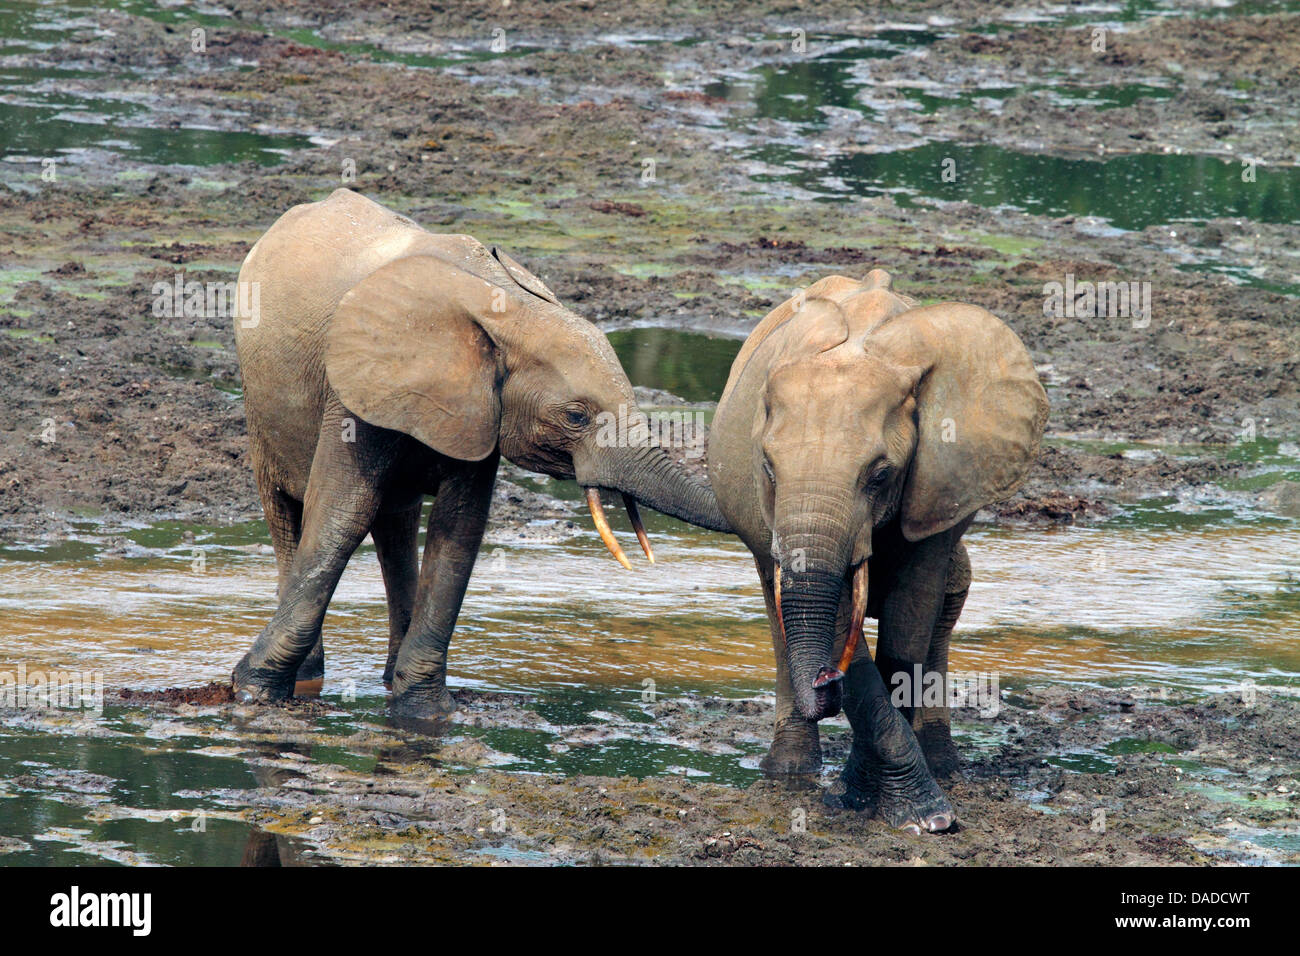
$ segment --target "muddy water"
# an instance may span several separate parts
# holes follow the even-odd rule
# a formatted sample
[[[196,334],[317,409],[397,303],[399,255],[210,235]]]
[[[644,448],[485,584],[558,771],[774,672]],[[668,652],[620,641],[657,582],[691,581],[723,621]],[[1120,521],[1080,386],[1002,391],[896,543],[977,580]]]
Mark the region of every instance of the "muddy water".
[[[880,121],[870,62],[930,45],[942,34],[934,29],[884,29],[867,36],[813,35],[806,38],[813,56],[718,77],[703,86],[708,94],[744,104],[729,120],[735,155],[752,165],[755,182],[788,185],[829,200],[890,193],[903,206],[924,200],[963,201],[1050,216],[1090,215],[1126,231],[1174,221],[1239,216],[1263,222],[1291,222],[1300,203],[1300,167],[1258,167],[1253,182],[1242,182],[1240,163],[1202,156],[1138,154],[1097,159],[1067,158],[992,146],[936,142],[890,151],[809,154],[808,144],[837,124],[836,115],[847,111]],[[165,101],[114,93],[89,82],[106,76],[71,65],[29,67],[28,59],[52,57],[67,37],[97,30],[89,3],[67,1],[59,4],[16,3],[0,12],[0,126],[4,127],[7,165],[13,171],[53,154],[75,162],[89,153],[115,153],[134,163],[201,166],[246,160],[273,165],[288,151],[310,147],[312,138],[286,130],[258,130],[235,110],[224,116],[190,117]],[[1104,108],[1173,95],[1170,89],[1148,85],[1084,86],[1062,81],[1024,87],[903,89],[905,108],[929,113],[946,106],[980,109],[1021,93],[1062,101],[1081,101]],[[527,56],[538,48],[520,44],[498,54],[483,46],[451,47],[433,55],[341,41],[311,30],[271,30],[298,43],[416,68],[441,68],[497,56]],[[133,0],[120,9],[169,24],[227,25],[232,22],[214,9],[190,9]],[[1102,6],[1088,16],[1123,21],[1153,12],[1146,5]],[[779,127],[752,136],[753,119],[776,121]],[[959,174],[953,181],[935,173],[952,162]],[[1060,10],[1046,10],[1028,19],[1058,19]]]
[[[40,3],[18,1],[0,7],[0,128],[4,131],[1,158],[11,172],[27,173],[26,165],[53,156],[74,164],[97,155],[116,155],[134,164],[205,166],[251,161],[260,165],[276,165],[290,152],[312,146],[311,136],[284,130],[263,130],[234,108],[219,115],[193,116],[190,107],[153,95],[119,93],[110,89],[113,78],[138,79],[166,75],[158,69],[146,74],[118,67],[111,74],[69,63],[69,37],[96,36],[98,4],[86,0]],[[445,67],[465,61],[503,56],[524,56],[538,48],[518,44],[502,54],[479,48],[451,49],[439,56],[400,52],[330,40],[306,29],[273,31],[300,44],[413,67]],[[112,6],[123,13],[146,17],[172,26],[220,28],[233,22],[216,7],[205,8],[124,0]],[[46,61],[52,57],[61,66],[29,66],[29,60]]]
[[[121,740],[50,734],[7,734],[0,738],[0,776],[6,783],[0,794],[0,861],[4,865],[156,865],[181,864],[235,866],[278,844],[287,860],[296,851],[294,841],[263,834],[234,814],[214,808],[197,790],[212,788],[247,789],[258,785],[257,776],[246,764],[203,750],[201,740],[150,746],[129,745]],[[132,727],[118,724],[124,737]]]
[[[716,402],[729,375],[731,366],[741,346],[741,340],[662,328],[637,328],[610,332],[608,338],[630,378],[635,384],[666,391],[688,402]]]
[[[232,124],[229,117],[210,117],[198,122],[164,102],[94,88],[93,82],[106,74],[73,66],[28,66],[27,59],[51,57],[66,63],[63,46],[70,35],[93,34],[96,29],[94,18],[85,16],[89,7],[72,4],[51,5],[19,2],[0,8],[0,37],[4,59],[0,64],[0,126],[4,131],[2,160],[12,164],[55,155],[73,161],[92,152],[118,153],[134,162],[199,166],[248,161],[269,165],[279,162],[287,152],[312,145],[309,136],[248,130],[248,123]],[[136,74],[123,69],[115,75],[134,78]]]
[[[1257,170],[1257,183],[1242,183],[1240,162],[1188,155],[1131,154],[1100,161],[1019,152],[1001,147],[934,143],[894,152],[849,155],[833,159],[820,169],[808,168],[798,147],[766,146],[750,154],[768,165],[789,166],[799,162],[798,172],[769,174],[765,179],[792,183],[824,196],[892,195],[899,204],[907,207],[921,197],[1016,209],[1043,216],[1087,215],[1105,219],[1118,229],[1133,230],[1163,223],[1237,216],[1263,222],[1290,223],[1300,202],[1300,167]],[[934,174],[950,159],[963,174],[948,184]]]
[[[1103,528],[1035,532],[976,529],[967,538],[977,576],[954,646],[953,667],[1000,671],[1005,681],[1048,679],[1111,683],[1150,681],[1203,689],[1242,682],[1294,683],[1300,668],[1300,528],[1265,526],[1169,532]],[[694,688],[746,695],[769,689],[772,667],[762,600],[748,553],[736,541],[652,519],[658,563],[627,574],[613,565],[593,533],[555,544],[489,543],[474,574],[451,653],[452,684],[502,691],[589,686],[638,696],[646,678],[668,693]],[[181,541],[179,529],[153,529],[132,536],[165,544],[128,546],[141,556],[124,557],[85,541],[54,546],[50,555],[12,548],[0,552],[0,660],[49,669],[101,669],[109,686],[160,687],[224,678],[272,611],[276,567],[257,526],[249,526],[242,536],[200,530],[193,545]],[[328,693],[352,686],[360,695],[379,696],[386,627],[384,596],[373,548],[366,547],[352,560],[327,617]]]
[[[452,687],[517,694],[537,716],[532,726],[458,726],[459,747],[486,749],[488,764],[503,770],[619,776],[683,775],[741,787],[753,782],[766,741],[757,736],[704,746],[663,733],[643,708],[648,691],[660,700],[700,694],[742,698],[770,693],[773,670],[763,603],[748,554],[736,541],[647,515],[659,563],[625,573],[611,562],[594,533],[542,545],[489,539],[474,574],[450,657]],[[1125,526],[1036,532],[977,528],[967,538],[977,576],[953,646],[953,669],[996,673],[1003,691],[1044,684],[1168,687],[1173,700],[1187,692],[1240,687],[1244,681],[1295,688],[1300,676],[1300,526],[1264,523],[1148,531]],[[112,687],[157,688],[223,679],[274,608],[275,564],[259,524],[227,529],[144,528],[105,541],[92,525],[71,540],[0,551],[0,670],[94,670]],[[0,729],[0,845],[8,837],[10,864],[63,862],[232,864],[249,859],[309,862],[292,841],[261,833],[231,803],[269,780],[237,727],[217,718],[160,719],[110,706],[103,719],[30,726],[21,714]],[[339,740],[386,719],[381,674],[386,641],[386,606],[374,549],[365,545],[343,578],[325,623],[328,675],[323,697],[334,714],[312,723],[318,740],[297,758],[367,769],[376,757]],[[1049,756],[1054,766],[1089,774],[1114,771],[1114,754],[1083,751]],[[978,729],[959,733],[959,745],[971,752],[997,745],[997,736]],[[294,747],[273,731],[272,757]],[[826,723],[828,740],[846,730],[840,718]]]

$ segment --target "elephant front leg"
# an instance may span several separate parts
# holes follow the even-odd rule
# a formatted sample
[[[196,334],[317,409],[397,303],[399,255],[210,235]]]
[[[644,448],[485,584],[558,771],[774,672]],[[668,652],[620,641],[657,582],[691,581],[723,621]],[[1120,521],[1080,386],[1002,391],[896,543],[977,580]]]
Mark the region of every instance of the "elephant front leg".
[[[919,744],[908,720],[890,701],[877,666],[870,660],[857,658],[845,675],[845,711],[853,730],[853,745],[838,786],[827,793],[825,803],[836,809],[867,810],[891,826],[913,833],[938,832],[948,829],[956,819],[954,811],[929,770]]]
[[[277,597],[282,600],[288,592],[292,569],[302,534],[303,516],[303,504],[293,499],[270,475],[259,473],[258,483],[263,503],[264,512],[277,559],[278,573]],[[318,696],[322,690],[325,667],[323,641],[319,633],[312,647],[298,668],[295,679],[294,696]]]
[[[912,723],[923,709],[926,670],[921,663],[931,659],[932,636],[938,631],[950,632],[939,627],[946,606],[950,564],[961,530],[949,535],[942,533],[908,548],[882,585],[885,592],[878,603],[879,628],[875,663],[857,656],[846,677],[846,712],[854,730],[853,746],[839,788],[827,796],[829,805],[852,809],[870,809],[892,825],[919,832],[945,830],[956,817],[936,782]],[[946,642],[941,661],[946,672]]]
[[[435,497],[428,522],[425,547],[410,625],[398,651],[392,675],[392,710],[396,715],[425,719],[436,718],[455,710],[455,702],[446,686],[447,651],[486,524],[500,454],[495,452],[482,462],[461,465],[457,472],[445,476]]]
[[[371,534],[374,541],[388,600],[389,632],[388,652],[383,677],[384,687],[391,692],[397,657],[411,621],[419,579],[418,532],[421,498],[412,508],[390,514],[380,514],[372,525]]]
[[[787,654],[775,605],[772,565],[755,556],[755,562],[763,589],[769,621],[777,674],[774,738],[768,752],[760,761],[760,768],[766,776],[778,778],[818,774],[822,766],[821,748],[817,722],[806,719],[797,711],[790,679]]]
[[[952,775],[960,763],[951,738],[949,698],[948,655],[951,633],[963,607],[970,580],[970,561],[960,540],[966,523],[912,545],[904,545],[900,561],[879,604],[880,635],[875,662],[892,697],[918,736],[932,771],[941,778]]]

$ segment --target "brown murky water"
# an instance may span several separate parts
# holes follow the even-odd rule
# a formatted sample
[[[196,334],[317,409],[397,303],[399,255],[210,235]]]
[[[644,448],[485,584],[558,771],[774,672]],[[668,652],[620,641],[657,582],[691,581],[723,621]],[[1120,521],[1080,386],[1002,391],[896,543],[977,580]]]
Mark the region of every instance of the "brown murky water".
[[[975,530],[966,537],[977,576],[956,636],[953,667],[1001,673],[1002,680],[1141,681],[1216,689],[1242,681],[1293,684],[1300,675],[1300,528],[1267,525],[1166,531],[1100,528],[1041,531]],[[612,563],[593,534],[561,543],[487,546],[475,571],[452,649],[450,674],[454,685],[506,690],[562,685],[640,686],[647,678],[666,688],[700,685],[741,694],[769,690],[773,671],[762,600],[748,552],[736,540],[656,522],[656,564],[627,573]],[[208,544],[200,533],[197,545],[148,550],[147,556],[34,560],[36,552],[0,552],[0,661],[54,669],[101,670],[107,686],[163,687],[224,678],[274,609],[275,563],[268,547],[255,541]],[[387,612],[374,550],[367,546],[352,559],[326,619],[329,693],[353,684],[358,695],[380,694]]]

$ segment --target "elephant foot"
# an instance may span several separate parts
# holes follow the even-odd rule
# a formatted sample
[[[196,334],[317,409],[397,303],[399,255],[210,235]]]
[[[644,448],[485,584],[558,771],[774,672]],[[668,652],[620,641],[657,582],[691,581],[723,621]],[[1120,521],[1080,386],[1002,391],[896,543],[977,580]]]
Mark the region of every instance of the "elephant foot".
[[[318,638],[311,651],[299,666],[295,677],[294,696],[303,697],[318,697],[323,689],[323,681],[325,670],[325,661],[322,641]]]
[[[916,835],[926,832],[938,833],[950,829],[956,821],[956,815],[946,797],[925,767],[916,767],[916,772],[899,774],[886,771],[881,773],[878,800],[875,809],[875,816],[894,828]]]
[[[457,709],[457,704],[453,696],[444,685],[436,688],[419,688],[409,687],[394,694],[390,701],[390,711],[394,718],[406,722],[440,722]]]
[[[874,814],[878,804],[881,786],[881,767],[871,756],[858,758],[851,755],[837,781],[825,793],[822,803],[830,809]]]
[[[777,725],[772,746],[760,762],[760,768],[767,777],[809,776],[820,773],[822,763],[818,728],[816,722],[793,717]]]
[[[956,820],[956,815],[931,773],[911,726],[885,696],[874,696],[855,704],[850,716],[854,729],[854,743],[837,791],[827,797],[845,809],[871,810],[874,816],[890,826],[912,834],[947,831]]]
[[[923,725],[916,735],[931,774],[937,779],[948,779],[958,774],[961,764],[961,759],[951,737],[950,727],[945,723],[936,722]]]
[[[266,703],[281,702],[289,699],[293,696],[294,680],[292,676],[267,668],[255,667],[250,664],[250,656],[246,654],[235,667],[231,678],[234,695],[237,700],[243,703]]]

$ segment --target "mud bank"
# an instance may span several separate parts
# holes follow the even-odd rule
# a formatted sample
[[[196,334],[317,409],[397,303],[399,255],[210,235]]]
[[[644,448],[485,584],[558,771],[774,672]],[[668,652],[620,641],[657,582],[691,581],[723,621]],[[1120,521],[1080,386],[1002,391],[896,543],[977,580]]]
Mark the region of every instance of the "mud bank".
[[[742,767],[717,773],[730,784],[681,775],[635,776],[503,771],[531,752],[534,767],[579,751],[600,752],[630,741],[716,754],[720,765],[742,763],[770,731],[771,701],[690,695],[555,721],[529,696],[458,691],[459,712],[431,734],[394,728],[360,705],[328,700],[257,709],[224,702],[220,685],[186,691],[124,692],[109,699],[110,729],[98,728],[148,767],[164,751],[188,748],[206,756],[175,793],[152,811],[156,823],[188,831],[198,815],[245,824],[243,861],[260,865],[426,863],[549,865],[583,864],[838,865],[1256,864],[1300,862],[1300,832],[1293,829],[1300,793],[1296,700],[1260,693],[1245,704],[1240,692],[1179,701],[1148,687],[1100,691],[1048,687],[1005,692],[995,715],[963,708],[955,725],[966,766],[946,787],[961,819],[953,833],[920,837],[901,835],[862,815],[825,810],[820,799],[845,755],[849,736],[841,718],[823,724],[824,777],[789,785],[763,780]],[[95,820],[138,819],[149,814],[116,796],[115,781],[41,770],[39,763],[2,785],[7,796],[30,795],[92,807]],[[5,711],[6,733],[87,734],[86,724]],[[247,787],[206,786],[203,761],[251,770]],[[81,851],[91,853],[97,843],[85,836]],[[138,843],[148,860],[149,838]]]
[[[0,535],[66,530],[70,518],[104,514],[230,523],[257,514],[228,318],[155,315],[155,282],[230,281],[250,243],[289,205],[328,195],[351,160],[357,187],[437,230],[470,232],[521,255],[574,308],[608,329],[650,324],[738,336],[796,288],[832,271],[859,274],[880,265],[921,301],[975,300],[1005,318],[1029,345],[1054,401],[1050,430],[1060,436],[1150,441],[1162,467],[1112,453],[1104,460],[1068,443],[1046,452],[1021,499],[988,516],[1085,521],[1137,496],[1194,494],[1259,475],[1257,456],[1233,449],[1300,435],[1297,225],[1228,217],[1119,231],[1085,215],[1046,216],[972,203],[866,192],[812,203],[830,161],[917,143],[997,142],[1026,155],[1077,154],[1082,143],[1107,149],[1193,150],[1274,160],[1294,150],[1294,125],[1268,119],[1295,113],[1295,85],[1281,81],[1296,57],[1295,15],[1161,18],[1119,25],[1109,56],[1073,58],[1066,79],[1076,87],[1150,85],[1157,70],[1170,96],[1127,104],[1055,97],[1063,81],[1051,66],[1084,29],[1074,20],[1011,29],[982,19],[973,6],[933,4],[899,27],[896,11],[818,6],[808,61],[792,64],[788,39],[768,32],[793,14],[762,8],[738,20],[713,6],[673,22],[672,36],[627,37],[653,18],[635,4],[607,23],[562,4],[541,15],[484,6],[484,23],[501,19],[517,46],[493,57],[473,15],[453,20],[407,6],[301,10],[234,4],[235,17],[207,16],[208,50],[191,52],[185,17],[142,4],[131,13],[86,11],[55,48],[14,54],[27,70],[74,62],[83,74],[59,82],[91,101],[108,95],[158,104],[146,124],[282,131],[315,139],[272,166],[221,163],[220,145],[205,167],[146,166],[111,148],[61,155],[57,182],[42,181],[38,154],[7,157],[0,203],[0,369],[8,414],[0,428]],[[1151,283],[1151,321],[1043,315],[1044,285],[1071,275],[1088,280]],[[451,56],[434,68],[378,57],[400,35],[413,50],[423,35],[444,37],[419,52]],[[963,105],[960,90],[986,84],[1024,90],[994,110]],[[825,67],[846,83],[848,109],[813,99]],[[958,78],[929,113],[908,98],[949,76]],[[1121,140],[1143,129],[1167,141],[1124,146]],[[806,153],[814,180],[781,157]],[[1168,442],[1207,448],[1201,455],[1170,453]],[[897,48],[859,50],[881,33]],[[717,82],[739,82],[738,93],[713,96]],[[645,157],[657,160],[655,181],[642,182]],[[1246,504],[1278,511],[1260,496]]]

